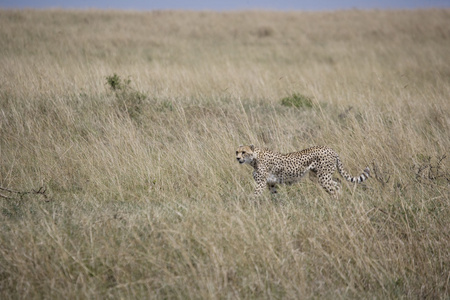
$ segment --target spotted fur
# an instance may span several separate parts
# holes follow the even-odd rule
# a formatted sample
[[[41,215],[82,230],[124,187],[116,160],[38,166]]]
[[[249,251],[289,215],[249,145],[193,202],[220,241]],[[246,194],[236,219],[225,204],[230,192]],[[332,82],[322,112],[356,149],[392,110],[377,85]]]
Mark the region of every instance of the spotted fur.
[[[261,195],[266,185],[272,194],[277,193],[277,184],[292,184],[298,181],[309,172],[311,179],[317,178],[320,185],[331,195],[336,196],[340,192],[340,187],[338,183],[332,176],[337,169],[341,176],[350,182],[356,183],[360,183],[370,177],[370,171],[368,167],[358,176],[353,177],[345,170],[337,153],[329,147],[323,146],[316,146],[301,151],[284,154],[278,153],[270,150],[257,148],[252,145],[247,146],[239,146],[236,152],[236,158],[240,164],[246,163],[254,168],[253,177],[256,182],[256,188],[254,194]]]

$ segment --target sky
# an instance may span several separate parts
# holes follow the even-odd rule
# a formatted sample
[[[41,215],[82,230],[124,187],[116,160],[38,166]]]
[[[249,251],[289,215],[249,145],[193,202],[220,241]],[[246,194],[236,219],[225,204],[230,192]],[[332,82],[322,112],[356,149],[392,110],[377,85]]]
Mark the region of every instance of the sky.
[[[180,10],[214,10],[218,11],[258,9],[269,10],[304,10],[311,11],[353,9],[396,9],[439,8],[450,8],[450,0],[344,0],[340,1],[322,0],[223,0],[219,1],[205,0],[130,0],[126,1],[112,0],[33,0],[0,0],[0,8],[7,9],[37,8],[38,9],[54,8],[71,9],[108,9],[131,10],[169,10],[173,9]]]

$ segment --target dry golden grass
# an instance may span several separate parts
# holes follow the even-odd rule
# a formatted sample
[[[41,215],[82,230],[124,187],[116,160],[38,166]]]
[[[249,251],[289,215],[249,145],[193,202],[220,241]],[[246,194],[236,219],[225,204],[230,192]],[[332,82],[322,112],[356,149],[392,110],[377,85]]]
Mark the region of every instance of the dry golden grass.
[[[450,295],[450,167],[450,10],[397,11],[349,11],[316,13],[234,12],[170,12],[56,11],[0,11],[0,188],[0,295],[1,299],[62,298],[278,298],[289,299],[316,298],[411,298],[448,299]],[[238,165],[233,157],[236,145],[250,143],[283,152],[298,150],[314,145],[327,145],[339,152],[344,164],[354,175],[368,164],[374,176],[363,185],[355,187],[345,184],[340,201],[331,200],[319,187],[308,181],[281,189],[278,199],[271,199],[267,192],[257,204],[249,197],[254,189],[250,168]],[[282,106],[281,99],[296,94],[312,98],[314,107],[299,108]],[[117,73],[123,87],[114,91],[106,80]],[[37,189],[45,186],[45,196]]]

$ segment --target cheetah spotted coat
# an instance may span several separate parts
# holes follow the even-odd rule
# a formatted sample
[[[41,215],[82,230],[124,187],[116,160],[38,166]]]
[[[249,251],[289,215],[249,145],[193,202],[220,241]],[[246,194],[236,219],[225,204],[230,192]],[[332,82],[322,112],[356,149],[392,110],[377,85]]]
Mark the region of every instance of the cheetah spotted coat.
[[[316,146],[297,152],[285,154],[278,153],[270,150],[257,148],[252,145],[249,146],[239,146],[236,152],[236,158],[240,164],[246,163],[254,168],[253,175],[256,184],[255,195],[260,195],[267,186],[272,194],[277,193],[277,184],[292,184],[298,181],[309,172],[312,178],[317,177],[319,184],[330,194],[336,197],[339,192],[341,186],[332,177],[337,167],[339,173],[348,181],[356,183],[361,183],[371,175],[368,166],[358,177],[353,177],[346,172],[338,155],[335,151],[328,147],[324,146]]]

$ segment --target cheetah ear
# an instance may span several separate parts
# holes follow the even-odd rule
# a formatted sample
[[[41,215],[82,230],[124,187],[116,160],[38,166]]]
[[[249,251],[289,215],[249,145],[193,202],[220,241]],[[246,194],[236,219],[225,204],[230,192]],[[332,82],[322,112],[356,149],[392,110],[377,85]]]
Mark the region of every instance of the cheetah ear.
[[[254,147],[255,148],[253,144],[251,144],[250,147],[251,151],[254,151]]]

